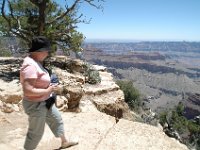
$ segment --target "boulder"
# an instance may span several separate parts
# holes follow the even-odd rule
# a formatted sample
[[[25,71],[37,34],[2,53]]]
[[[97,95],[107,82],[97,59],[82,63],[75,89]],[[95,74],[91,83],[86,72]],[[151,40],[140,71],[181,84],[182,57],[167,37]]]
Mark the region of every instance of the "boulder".
[[[96,149],[99,150],[107,149],[122,150],[133,150],[131,149],[138,150],[147,150],[145,149],[152,150],[188,150],[188,148],[184,145],[180,143],[176,140],[172,138],[170,138],[163,133],[163,131],[156,127],[141,123],[137,122],[132,122],[122,119],[120,119],[118,123],[113,127],[103,139]]]

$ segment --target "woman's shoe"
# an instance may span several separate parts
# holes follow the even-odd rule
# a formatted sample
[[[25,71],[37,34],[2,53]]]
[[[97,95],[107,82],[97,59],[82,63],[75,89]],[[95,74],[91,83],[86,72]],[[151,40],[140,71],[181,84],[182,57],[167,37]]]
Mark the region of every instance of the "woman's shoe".
[[[64,149],[78,144],[78,140],[69,140],[68,142],[64,142],[61,146],[61,149]]]

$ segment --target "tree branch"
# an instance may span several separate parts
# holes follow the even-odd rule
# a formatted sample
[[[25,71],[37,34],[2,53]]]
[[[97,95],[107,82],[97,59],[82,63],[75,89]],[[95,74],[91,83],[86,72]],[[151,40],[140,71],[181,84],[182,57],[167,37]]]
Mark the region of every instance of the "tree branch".
[[[80,16],[74,19],[74,24],[81,23],[89,24],[91,20],[91,18],[88,20],[90,21],[88,21],[84,19],[85,20],[79,20],[82,18],[83,14],[80,14]]]
[[[42,1],[43,0],[30,0],[30,2],[31,2],[37,6],[39,7],[39,6]]]
[[[62,14],[59,16],[58,16],[53,20],[47,23],[47,25],[53,24],[54,23],[61,19],[73,10],[74,10],[74,9],[80,1],[81,0],[76,0],[71,7],[66,6],[68,7],[66,7],[66,11]]]
[[[9,0],[8,2],[10,10],[10,15],[13,19],[14,20],[15,20],[18,26],[18,28],[16,29],[12,29],[11,18],[8,18],[5,13],[5,0],[3,0],[1,11],[1,13],[4,19],[7,21],[9,30],[11,33],[17,36],[18,36],[26,41],[27,41],[27,37],[24,35],[29,35],[27,34],[31,35],[30,34],[28,31],[21,29],[21,27],[20,20],[15,17],[14,17],[13,13],[13,9]]]
[[[94,2],[96,1],[94,0],[83,0],[92,6],[98,9],[103,9],[102,5],[98,5],[98,6],[93,3]],[[99,3],[100,1],[105,2],[104,0],[98,0]]]
[[[10,10],[10,14],[13,19],[17,22],[18,28],[19,29],[21,29],[20,20],[16,18],[18,18],[19,17],[15,18],[13,14],[13,9],[9,0],[8,2]]]
[[[27,37],[25,36],[20,32],[20,33],[16,31],[15,32],[12,28],[10,31],[10,32],[15,35],[26,41],[29,41]]]
[[[9,30],[11,29],[11,23],[10,19],[8,19],[5,13],[5,9],[4,11],[5,7],[5,0],[3,0],[2,6],[1,9],[1,13],[4,19],[6,20],[8,24]]]

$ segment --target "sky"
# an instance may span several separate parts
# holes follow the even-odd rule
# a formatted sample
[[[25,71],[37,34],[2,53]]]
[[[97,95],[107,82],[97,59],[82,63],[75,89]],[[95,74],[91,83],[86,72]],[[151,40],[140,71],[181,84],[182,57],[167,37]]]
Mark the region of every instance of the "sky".
[[[86,40],[93,39],[118,40],[131,40],[135,41],[139,40],[162,41],[200,41],[200,0],[106,0],[102,3],[104,10],[99,10],[91,6],[83,4],[80,6],[79,11],[84,14],[88,20],[91,18],[90,24],[78,24],[78,31],[82,32],[86,38]],[[61,2],[62,0],[58,0]]]

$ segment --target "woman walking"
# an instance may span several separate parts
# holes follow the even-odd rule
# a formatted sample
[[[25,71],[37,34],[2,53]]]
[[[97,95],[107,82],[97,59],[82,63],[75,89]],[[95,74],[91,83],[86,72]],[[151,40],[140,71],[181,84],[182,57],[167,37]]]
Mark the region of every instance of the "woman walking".
[[[50,41],[45,37],[43,36],[33,37],[32,46],[29,50],[29,55],[24,60],[20,70],[20,80],[23,90],[23,105],[25,112],[28,116],[29,125],[24,145],[25,150],[32,150],[36,148],[42,137],[44,132],[45,123],[47,123],[53,133],[56,137],[60,137],[61,141],[61,148],[66,148],[78,144],[78,141],[70,141],[65,137],[64,130],[64,125],[60,114],[58,110],[54,105],[48,109],[46,106],[46,101],[50,98],[52,94],[58,90],[58,86],[50,83],[50,76],[46,69],[43,67],[43,63],[44,59],[48,56],[48,52],[51,50]]]

